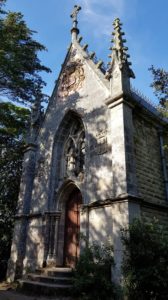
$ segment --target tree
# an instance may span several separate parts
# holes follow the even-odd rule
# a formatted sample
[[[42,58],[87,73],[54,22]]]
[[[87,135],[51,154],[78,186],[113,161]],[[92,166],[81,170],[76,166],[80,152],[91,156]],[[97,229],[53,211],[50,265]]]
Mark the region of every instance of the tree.
[[[111,281],[111,267],[114,266],[113,249],[111,243],[103,244],[99,245],[96,242],[90,245],[86,244],[85,248],[83,249],[81,253],[74,271],[73,282],[73,295],[78,297],[83,300],[89,300],[93,299],[98,300],[115,299],[119,299],[119,290],[117,286]]]
[[[44,71],[46,72],[50,72],[50,69],[41,64],[41,62],[38,56],[38,52],[47,49],[41,44],[32,38],[35,31],[30,30],[23,19],[23,15],[21,13],[11,12],[7,12],[3,10],[3,5],[7,1],[1,0],[0,5],[0,95],[7,96],[10,100],[29,104],[33,102],[40,93],[43,101],[47,100],[47,96],[42,93],[42,88],[46,85],[39,73]]]
[[[154,88],[154,92],[157,97],[158,97],[161,107],[165,109],[167,113],[168,107],[168,72],[161,68],[156,68],[153,66],[150,67],[152,68],[148,69],[152,72],[153,78],[153,82],[150,86]]]
[[[38,53],[47,49],[33,38],[34,31],[30,30],[25,22],[21,13],[11,12],[4,11],[5,0],[0,0],[0,97],[7,98],[12,101],[29,105],[33,103],[37,97],[42,101],[46,101],[47,97],[42,91],[45,84],[39,72],[50,72],[50,69],[43,65],[38,57]],[[7,263],[10,253],[10,249],[14,219],[19,189],[21,174],[23,154],[23,149],[26,132],[29,126],[30,118],[30,111],[24,108],[19,107],[9,102],[0,102],[0,189],[0,279],[5,275]]]
[[[161,227],[155,219],[151,223],[146,223],[136,218],[128,228],[122,230],[122,239],[125,251],[124,255],[123,264],[123,269],[124,281],[127,295],[130,300],[138,299],[159,300],[164,300],[168,299],[168,293],[167,295],[168,287],[168,241],[167,228]]]
[[[23,145],[24,147],[26,133],[29,122],[30,110],[16,106],[10,103],[3,103],[3,101],[0,105],[0,280],[4,277],[7,265],[7,261],[10,254],[10,250],[14,220],[19,190],[19,186],[20,182],[22,165],[23,153]]]

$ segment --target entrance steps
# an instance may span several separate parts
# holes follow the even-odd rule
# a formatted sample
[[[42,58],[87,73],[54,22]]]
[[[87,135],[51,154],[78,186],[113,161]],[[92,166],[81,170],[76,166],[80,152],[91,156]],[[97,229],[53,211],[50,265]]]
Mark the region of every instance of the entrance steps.
[[[61,268],[51,267],[53,268],[49,268],[37,269],[35,273],[29,273],[27,274],[25,279],[23,279],[19,280],[19,287],[21,290],[33,295],[35,294],[49,296],[70,296],[70,293],[72,289],[72,270],[69,268]]]

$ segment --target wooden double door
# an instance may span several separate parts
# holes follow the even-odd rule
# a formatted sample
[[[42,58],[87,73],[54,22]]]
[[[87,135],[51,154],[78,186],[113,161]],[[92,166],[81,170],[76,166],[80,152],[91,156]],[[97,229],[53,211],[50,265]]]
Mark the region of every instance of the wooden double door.
[[[68,200],[67,201],[66,205],[65,220],[65,231],[64,252],[64,264],[65,266],[74,267],[76,263],[79,256],[79,251],[80,251],[79,247],[80,221],[80,210],[82,202],[82,197],[81,192],[77,189],[75,189],[70,195]]]

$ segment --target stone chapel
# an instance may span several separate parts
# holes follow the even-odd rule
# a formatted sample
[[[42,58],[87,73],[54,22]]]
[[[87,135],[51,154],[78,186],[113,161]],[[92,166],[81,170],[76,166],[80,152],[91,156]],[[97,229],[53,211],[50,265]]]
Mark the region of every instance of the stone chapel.
[[[86,45],[81,45],[78,26],[77,17],[80,7],[75,5],[72,15],[73,26],[71,30],[72,40],[44,116],[41,111],[40,99],[37,99],[32,109],[30,135],[25,148],[22,176],[10,259],[8,265],[8,280],[12,281],[17,278],[22,277],[28,270],[32,271],[39,267],[54,266],[65,266],[74,267],[84,245],[80,238],[81,233],[91,243],[95,241],[103,243],[110,239],[114,247],[115,268],[113,277],[119,282],[121,276],[122,244],[120,238],[120,229],[127,226],[135,216],[148,220],[156,216],[163,223],[168,223],[168,182],[165,150],[163,146],[166,138],[168,120],[163,118],[155,107],[131,87],[129,79],[135,77],[130,65],[129,57],[123,36],[122,25],[119,19],[115,19],[113,24],[114,28],[110,60],[108,70],[104,68],[103,62],[97,60],[94,53],[89,53]]]

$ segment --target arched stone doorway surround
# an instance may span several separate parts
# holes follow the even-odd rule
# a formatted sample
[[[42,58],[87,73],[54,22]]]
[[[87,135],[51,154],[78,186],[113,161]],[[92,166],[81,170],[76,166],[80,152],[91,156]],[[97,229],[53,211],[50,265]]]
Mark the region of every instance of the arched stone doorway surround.
[[[58,195],[57,204],[57,209],[60,213],[60,217],[58,226],[57,241],[57,252],[56,265],[59,266],[63,266],[65,265],[73,267],[74,265],[78,256],[79,256],[79,250],[80,246],[79,241],[79,235],[82,229],[83,218],[82,217],[82,195],[78,186],[71,180],[67,180],[62,186],[59,191]],[[76,220],[78,224],[72,224],[71,222],[73,217],[72,216],[75,212],[70,211],[70,217],[68,211],[69,207],[69,203],[72,209],[73,209],[71,204],[72,204],[73,199],[77,201],[74,207],[78,207],[78,215]],[[70,242],[71,243],[70,248],[70,252],[73,251],[72,248],[74,249],[74,245],[71,245],[75,243],[76,251],[75,249],[76,254],[72,254],[75,255],[74,260],[74,264],[72,260],[70,261],[67,257],[68,247],[68,243]],[[65,218],[70,218],[71,220],[69,225],[69,221]],[[70,231],[71,231],[70,236],[68,235],[68,231]],[[70,226],[68,230],[67,226]],[[71,240],[73,237],[73,241]]]

